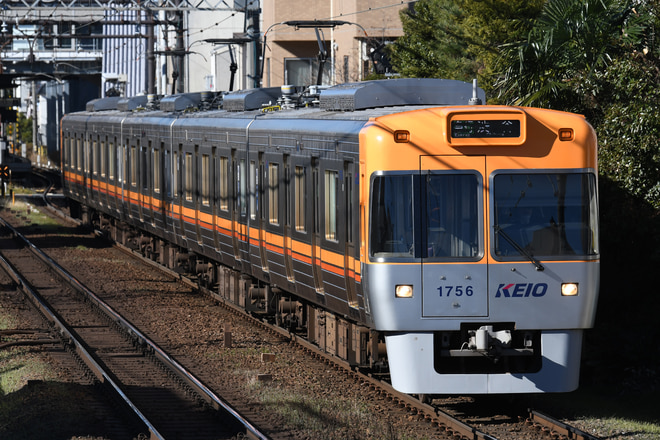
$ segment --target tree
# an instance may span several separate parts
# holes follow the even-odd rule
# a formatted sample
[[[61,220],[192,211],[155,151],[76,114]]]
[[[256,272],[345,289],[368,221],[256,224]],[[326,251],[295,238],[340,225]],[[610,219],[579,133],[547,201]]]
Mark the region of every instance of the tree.
[[[631,0],[549,0],[526,38],[503,46],[501,55],[497,61],[502,74],[497,85],[500,101],[511,104],[540,106],[581,113],[595,126],[599,140],[599,161],[601,175],[619,184],[632,195],[660,209],[660,118],[655,105],[660,98],[657,86],[660,81],[660,65],[656,43],[656,30],[658,26],[658,2],[649,2],[635,6]]]
[[[435,77],[468,81],[476,77],[484,88],[488,90],[492,81],[493,73],[491,69],[500,44],[517,38],[527,32],[545,0],[484,0],[480,1],[460,0],[420,0],[415,5],[414,10],[405,10],[400,13],[405,35],[389,46],[391,62],[395,70],[405,77]]]
[[[604,71],[595,75],[595,80],[583,87],[584,92],[593,97],[595,104],[589,110],[595,123],[599,141],[599,156],[600,174],[618,183],[632,195],[642,198],[656,208],[660,209],[660,114],[657,110],[657,104],[660,100],[660,67],[655,58],[646,56],[643,52],[632,52],[613,60]]]
[[[499,57],[501,45],[514,41],[518,41],[528,34],[547,0],[481,0],[477,1],[469,0],[460,0],[460,6],[466,15],[463,25],[463,30],[469,41],[468,52],[478,61],[479,67],[478,75],[479,81],[486,90],[492,90],[495,82],[499,76],[496,61]]]
[[[476,75],[477,65],[476,61],[468,56],[467,43],[463,40],[461,25],[464,20],[464,16],[456,2],[449,0],[421,0],[415,4],[414,10],[402,10],[401,17],[404,34],[390,48],[390,60],[396,71],[405,77],[439,78],[468,80]]]
[[[19,112],[17,120],[18,126],[18,133],[20,141],[26,143],[31,143],[33,135],[33,123],[32,118],[26,118],[24,114]]]
[[[576,93],[576,85],[587,77],[606,68],[611,61],[630,47],[640,43],[645,26],[643,17],[637,14],[630,0],[549,0],[525,39],[502,45],[494,70],[499,71],[501,76],[495,85],[500,100],[511,104],[540,106],[574,111],[580,107],[582,100]]]

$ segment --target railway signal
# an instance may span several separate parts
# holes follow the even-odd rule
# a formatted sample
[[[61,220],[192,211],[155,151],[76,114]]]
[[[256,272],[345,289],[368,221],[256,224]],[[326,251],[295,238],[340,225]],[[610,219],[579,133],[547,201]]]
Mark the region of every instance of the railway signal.
[[[8,165],[0,165],[0,178],[4,179],[9,178],[11,174],[11,170],[10,170]]]

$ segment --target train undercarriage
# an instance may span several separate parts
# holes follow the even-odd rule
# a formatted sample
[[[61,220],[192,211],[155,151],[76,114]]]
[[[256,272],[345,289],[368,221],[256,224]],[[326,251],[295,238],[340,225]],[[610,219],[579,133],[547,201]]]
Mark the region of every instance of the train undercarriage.
[[[109,216],[83,208],[80,213],[84,223],[92,226],[110,239],[175,272],[185,275],[210,292],[219,300],[228,302],[250,314],[257,316],[306,339],[327,353],[343,360],[351,365],[379,372],[387,372],[385,341],[382,334],[297,297],[281,289],[202,256],[153,235],[137,229],[126,223]]]

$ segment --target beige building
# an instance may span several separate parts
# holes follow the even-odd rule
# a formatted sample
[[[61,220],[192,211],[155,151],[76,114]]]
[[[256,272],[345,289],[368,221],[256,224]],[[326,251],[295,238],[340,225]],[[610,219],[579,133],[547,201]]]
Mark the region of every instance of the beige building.
[[[266,0],[262,2],[263,24],[266,40],[266,47],[264,53],[262,86],[267,87],[288,84],[300,86],[317,83],[319,45],[315,29],[285,23],[295,21],[340,21],[349,23],[331,27],[319,28],[318,31],[327,53],[327,60],[323,67],[322,84],[332,85],[362,80],[367,75],[373,71],[374,66],[370,55],[375,48],[394,40],[403,34],[399,14],[402,9],[412,7],[412,2],[404,2],[389,0]]]

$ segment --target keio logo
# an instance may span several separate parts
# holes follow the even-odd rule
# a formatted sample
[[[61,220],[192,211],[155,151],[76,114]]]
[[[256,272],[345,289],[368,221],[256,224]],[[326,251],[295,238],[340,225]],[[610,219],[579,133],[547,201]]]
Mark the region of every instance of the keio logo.
[[[546,293],[549,286],[545,283],[513,283],[511,284],[500,284],[495,295],[496,298],[503,297],[507,298],[511,297],[515,298],[532,297],[543,297]]]

